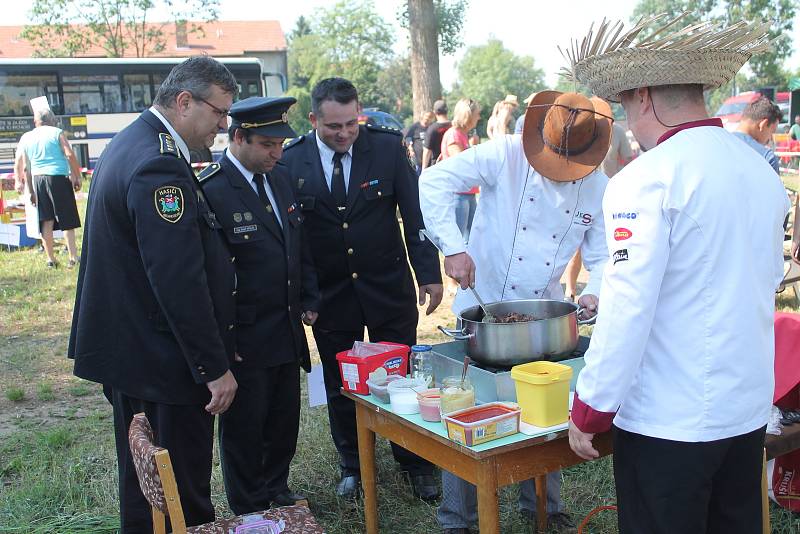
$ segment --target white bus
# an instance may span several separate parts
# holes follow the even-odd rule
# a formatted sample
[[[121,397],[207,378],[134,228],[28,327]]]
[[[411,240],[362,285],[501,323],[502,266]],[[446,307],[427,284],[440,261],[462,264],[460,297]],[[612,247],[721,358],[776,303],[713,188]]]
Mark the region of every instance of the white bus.
[[[22,134],[34,127],[29,100],[39,96],[47,96],[49,103],[77,154],[82,167],[91,168],[110,139],[151,105],[157,89],[170,70],[185,58],[27,58],[0,60],[0,173],[12,172],[16,146]],[[218,58],[236,77],[239,87],[238,99],[265,95],[268,87],[265,78],[271,76],[281,77],[281,84],[285,89],[285,80],[280,73],[262,73],[261,62],[255,58]],[[227,136],[220,133],[211,151],[220,152],[227,144]]]

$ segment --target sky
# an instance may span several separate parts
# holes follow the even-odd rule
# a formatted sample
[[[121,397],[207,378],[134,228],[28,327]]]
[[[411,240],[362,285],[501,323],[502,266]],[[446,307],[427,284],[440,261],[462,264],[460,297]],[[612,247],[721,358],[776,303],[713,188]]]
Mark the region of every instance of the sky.
[[[627,24],[637,0],[570,0],[567,11],[561,3],[538,0],[522,2],[507,0],[470,0],[463,29],[465,45],[452,56],[441,56],[440,61],[440,76],[444,86],[449,89],[457,77],[456,64],[468,46],[485,44],[490,37],[501,39],[505,47],[517,54],[534,56],[536,67],[544,69],[547,84],[553,86],[557,83],[557,72],[565,63],[556,47],[568,45],[570,38],[582,36],[587,32],[591,23],[605,17],[613,20],[621,19]],[[298,17],[312,15],[315,9],[335,5],[335,0],[293,0],[289,1],[265,0],[221,0],[220,20],[278,20],[286,34],[292,30]],[[408,46],[407,32],[400,27],[396,20],[397,9],[405,0],[375,0],[376,12],[394,27],[396,35],[396,53],[404,53]],[[3,3],[3,25],[26,24],[32,0]],[[800,69],[800,13],[795,21],[794,53],[787,64],[791,70]],[[166,14],[154,12],[152,20],[167,18]]]

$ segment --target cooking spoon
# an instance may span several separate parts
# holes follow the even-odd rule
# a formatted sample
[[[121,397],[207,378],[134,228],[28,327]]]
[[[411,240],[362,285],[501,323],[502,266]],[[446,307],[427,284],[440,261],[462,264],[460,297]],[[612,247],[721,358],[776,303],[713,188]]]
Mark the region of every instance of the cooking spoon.
[[[469,356],[465,356],[464,361],[462,372],[460,385],[460,389],[463,390],[464,388],[464,384],[469,364],[471,360]]]

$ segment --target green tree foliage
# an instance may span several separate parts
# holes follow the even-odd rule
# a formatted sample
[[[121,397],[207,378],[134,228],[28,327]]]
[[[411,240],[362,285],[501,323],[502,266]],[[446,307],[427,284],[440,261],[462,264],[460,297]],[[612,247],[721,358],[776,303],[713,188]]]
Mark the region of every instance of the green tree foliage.
[[[748,62],[754,74],[753,86],[775,86],[780,90],[786,89],[788,76],[782,66],[785,60],[791,55],[792,49],[793,21],[798,8],[798,0],[640,0],[634,10],[631,21],[637,21],[640,17],[664,13],[674,17],[685,11],[689,12],[686,23],[704,20],[716,20],[731,24],[742,20],[749,21],[771,21],[770,34],[773,43],[770,51],[755,56]]]
[[[394,115],[408,126],[412,121],[413,110],[412,108],[411,65],[409,56],[395,58],[380,71],[377,81],[379,92],[378,100],[374,102],[377,107]]]
[[[469,5],[469,0],[434,0],[434,6],[437,23],[438,43],[440,52],[445,55],[451,55],[464,45],[462,32],[465,13]],[[403,2],[398,12],[398,21],[405,30],[409,28],[409,17],[407,3]]]
[[[185,22],[191,20],[213,21],[218,17],[219,0],[186,0],[179,2],[172,0],[34,0],[29,16],[31,23],[23,28],[21,37],[32,44],[36,57],[72,57],[83,54],[92,46],[102,47],[108,57],[123,57],[131,52],[137,57],[143,57],[164,51],[168,35],[176,30],[176,25],[169,22],[153,23],[147,20],[153,9],[160,8],[172,13],[172,21],[180,25],[187,33],[202,32],[202,25]]]
[[[505,98],[507,94],[516,94],[520,101],[531,93],[545,88],[543,71],[535,66],[535,59],[530,56],[518,56],[503,46],[502,41],[492,38],[484,45],[469,47],[463,58],[458,64],[458,80],[454,86],[450,106],[451,110],[457,98],[470,98],[478,101],[482,109],[481,114],[482,120],[479,126],[479,131],[484,132],[486,122],[496,102]]]
[[[309,89],[320,80],[332,76],[340,76],[349,79],[358,89],[361,102],[367,105],[378,102],[382,96],[377,82],[380,72],[393,58],[392,48],[394,37],[391,26],[377,14],[371,0],[351,2],[341,0],[330,8],[317,10],[308,23],[308,33],[298,35],[291,40],[288,56],[289,81],[291,86]]]

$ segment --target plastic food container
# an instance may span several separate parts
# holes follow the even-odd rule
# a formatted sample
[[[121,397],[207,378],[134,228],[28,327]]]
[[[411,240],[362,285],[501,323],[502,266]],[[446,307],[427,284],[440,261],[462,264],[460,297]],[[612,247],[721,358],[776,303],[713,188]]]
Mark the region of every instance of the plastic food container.
[[[367,378],[367,385],[371,394],[378,398],[379,401],[386,404],[390,403],[388,388],[390,382],[404,378],[398,374],[390,374],[383,380],[377,382]]]
[[[402,378],[388,383],[388,391],[390,399],[391,408],[394,413],[402,415],[406,415],[419,413],[420,409],[417,394],[418,391],[424,391],[427,387],[423,379]]]
[[[517,433],[519,429],[520,415],[521,411],[519,406],[513,403],[493,402],[442,415],[442,419],[446,427],[450,439],[463,445],[472,446]]]
[[[340,372],[344,389],[351,392],[365,395],[369,393],[367,382],[370,373],[382,366],[388,375],[396,374],[404,377],[407,373],[409,346],[405,345],[387,342],[381,342],[381,344],[398,348],[381,353],[363,356],[355,356],[352,350],[345,351],[338,353],[336,357],[339,363]]]
[[[271,520],[258,520],[260,521],[248,522],[237,526],[235,530],[235,534],[279,534],[283,532],[285,528],[285,523],[282,519],[279,523]]]
[[[541,361],[537,361],[515,366],[511,369],[511,376],[515,383],[517,399],[522,411],[521,418],[523,422],[540,427],[548,427],[567,422],[569,414],[569,386],[573,372],[571,367],[560,363]]]
[[[424,421],[437,422],[441,421],[440,407],[441,391],[437,388],[433,388],[419,393],[418,398],[420,413]]]

